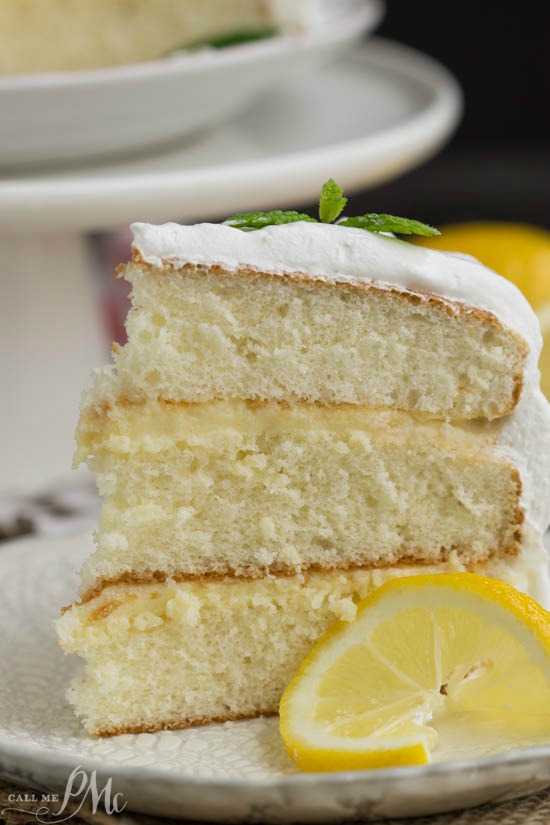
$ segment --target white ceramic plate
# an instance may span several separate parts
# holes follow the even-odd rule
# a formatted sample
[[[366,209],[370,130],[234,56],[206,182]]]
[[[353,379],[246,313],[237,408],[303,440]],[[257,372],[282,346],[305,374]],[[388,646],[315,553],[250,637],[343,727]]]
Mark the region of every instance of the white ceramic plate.
[[[118,163],[61,171],[0,177],[0,233],[23,233],[28,245],[28,230],[102,229],[134,220],[160,221],[177,218],[189,221],[217,218],[243,209],[288,208],[317,198],[323,182],[332,175],[350,192],[391,179],[433,154],[453,131],[461,111],[461,94],[455,81],[443,67],[416,51],[375,38],[338,63],[299,77],[263,97],[252,108],[220,128],[162,153]]]
[[[327,4],[327,13],[306,32],[298,36],[280,36],[267,40],[221,50],[204,50],[140,64],[73,72],[0,78],[0,167],[104,156],[154,146],[212,124],[224,121],[230,114],[267,89],[331,59],[375,26],[382,14],[381,0],[344,0]]]
[[[95,768],[100,785],[113,778],[113,792],[122,793],[129,809],[151,814],[200,820],[280,822],[332,822],[344,818],[374,819],[382,817],[429,814],[494,801],[502,801],[538,791],[550,784],[550,746],[418,768],[313,775],[299,774],[287,757],[278,736],[275,718],[151,734],[128,735],[95,740],[86,736],[65,701],[64,692],[75,663],[59,650],[51,624],[61,605],[72,600],[76,585],[75,569],[89,550],[89,540],[85,535],[55,540],[34,539],[15,542],[0,549],[0,770],[53,790],[63,790],[69,774],[78,764],[90,773]]]

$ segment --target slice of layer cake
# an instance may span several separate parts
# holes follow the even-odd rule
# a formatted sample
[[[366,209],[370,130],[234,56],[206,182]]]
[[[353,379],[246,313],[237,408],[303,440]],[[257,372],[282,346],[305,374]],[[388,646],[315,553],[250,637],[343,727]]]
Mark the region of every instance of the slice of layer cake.
[[[505,579],[542,600],[549,597],[547,562],[540,537],[550,520],[550,498],[543,457],[550,448],[550,412],[538,386],[539,329],[533,312],[514,286],[470,259],[425,249],[365,230],[302,221],[248,232],[228,226],[134,226],[134,260],[125,270],[133,285],[133,306],[128,321],[128,343],[116,353],[116,366],[100,371],[82,409],[76,461],[87,460],[96,473],[104,500],[95,553],[83,569],[81,600],[66,610],[57,625],[63,648],[81,655],[88,663],[71,688],[70,697],[90,733],[101,734],[172,727],[276,712],[282,690],[308,648],[336,618],[351,620],[357,601],[387,578],[421,571],[474,570]]]
[[[174,50],[224,37],[258,35],[288,21],[289,13],[275,0],[153,0],[39,0],[3,0],[0,4],[0,75],[58,71],[70,71],[138,62],[162,58]],[[299,0],[298,7],[305,1]]]

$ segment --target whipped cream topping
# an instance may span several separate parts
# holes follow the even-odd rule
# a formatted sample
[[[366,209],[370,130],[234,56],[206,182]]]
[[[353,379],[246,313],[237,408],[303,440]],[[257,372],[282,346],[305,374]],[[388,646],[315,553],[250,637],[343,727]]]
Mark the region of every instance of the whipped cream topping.
[[[541,392],[538,364],[542,341],[538,320],[527,300],[513,284],[469,256],[425,248],[388,236],[340,226],[305,222],[297,222],[246,232],[221,224],[201,224],[186,226],[170,223],[160,226],[139,223],[133,224],[134,247],[146,262],[156,266],[192,264],[207,266],[219,265],[230,272],[245,267],[277,275],[298,272],[319,280],[337,283],[373,283],[380,287],[435,294],[444,299],[489,312],[525,339],[530,347],[520,401],[512,414],[496,421],[475,423],[519,469],[522,483],[522,504],[525,514],[524,545],[542,547],[541,536],[550,522],[550,473],[545,466],[550,453],[550,406]]]

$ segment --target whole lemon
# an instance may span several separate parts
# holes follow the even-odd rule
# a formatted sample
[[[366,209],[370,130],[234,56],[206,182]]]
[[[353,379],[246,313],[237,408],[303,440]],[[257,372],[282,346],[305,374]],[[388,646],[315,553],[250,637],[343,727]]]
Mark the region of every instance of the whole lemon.
[[[447,225],[441,228],[442,235],[436,237],[416,239],[418,243],[433,248],[470,254],[487,266],[510,280],[520,289],[536,311],[540,321],[544,342],[543,352],[539,364],[541,371],[541,382],[544,393],[550,398],[550,232],[533,225],[502,222],[472,222]]]

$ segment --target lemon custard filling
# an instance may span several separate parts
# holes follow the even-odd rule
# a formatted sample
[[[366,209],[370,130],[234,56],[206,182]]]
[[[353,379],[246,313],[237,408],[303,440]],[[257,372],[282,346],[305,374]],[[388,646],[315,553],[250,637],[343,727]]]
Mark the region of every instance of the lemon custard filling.
[[[84,566],[82,595],[97,589],[98,583],[223,575],[247,577],[366,566],[380,568],[399,564],[444,562],[453,553],[465,564],[517,556],[522,544],[524,514],[521,504],[521,481],[514,464],[470,425],[462,427],[392,411],[379,411],[349,406],[335,407],[218,401],[207,404],[182,405],[153,402],[120,406],[82,419],[79,431],[80,453],[89,456],[104,500],[100,518],[96,552]]]

